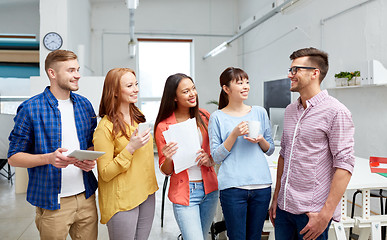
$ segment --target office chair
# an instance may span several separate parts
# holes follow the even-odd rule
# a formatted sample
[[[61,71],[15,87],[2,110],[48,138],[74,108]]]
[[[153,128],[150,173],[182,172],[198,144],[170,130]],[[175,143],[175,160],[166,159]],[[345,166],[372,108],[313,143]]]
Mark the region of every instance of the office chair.
[[[11,182],[12,185],[13,183],[12,178],[15,173],[12,173],[10,165],[8,163],[7,159],[0,159],[0,175],[1,175],[8,179],[7,180]],[[2,169],[5,173],[1,172]]]
[[[163,185],[162,194],[162,198],[161,215],[161,226],[163,229],[163,222],[164,214],[165,198],[166,189],[168,184],[169,176],[165,176],[164,182]]]
[[[0,170],[4,171],[6,173],[0,172],[0,175],[4,176],[9,181],[13,184],[12,180],[12,176],[15,174],[11,172],[11,168],[9,164],[8,165],[7,154],[9,146],[8,135],[9,137],[10,133],[14,126],[14,122],[13,119],[15,115],[9,114],[0,114]]]
[[[212,223],[210,228],[211,240],[215,240],[217,239],[217,235],[222,232],[225,231],[226,231],[226,225],[224,220],[218,222],[214,222]]]

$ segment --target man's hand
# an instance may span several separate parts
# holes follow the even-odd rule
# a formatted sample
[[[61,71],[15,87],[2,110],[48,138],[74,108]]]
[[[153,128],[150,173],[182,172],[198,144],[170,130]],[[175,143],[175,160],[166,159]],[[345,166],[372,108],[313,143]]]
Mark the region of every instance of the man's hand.
[[[77,167],[84,171],[88,172],[92,170],[95,166],[96,162],[96,160],[85,160],[81,161],[77,161],[73,164]]]
[[[50,154],[49,153],[48,163],[58,168],[66,168],[69,164],[73,164],[78,161],[76,158],[72,157],[68,157],[64,155],[63,156],[63,152],[67,152],[68,150],[64,148],[58,148],[56,151]]]
[[[351,177],[351,173],[347,170],[339,168],[336,168],[331,185],[329,194],[327,199],[323,207],[320,212],[316,213],[306,213],[309,218],[309,223],[299,232],[305,236],[302,238],[306,240],[311,239],[315,239],[324,232],[333,216],[334,212],[342,197],[349,182]]]
[[[269,209],[269,214],[270,220],[274,228],[275,226],[276,211],[277,207],[277,199],[274,199],[273,197],[271,205]]]
[[[331,218],[323,215],[321,212],[317,213],[313,212],[308,212],[310,213],[306,213],[309,218],[308,224],[300,231],[300,234],[303,235],[303,239],[306,240],[311,240],[315,239],[321,235],[325,230],[326,229]]]

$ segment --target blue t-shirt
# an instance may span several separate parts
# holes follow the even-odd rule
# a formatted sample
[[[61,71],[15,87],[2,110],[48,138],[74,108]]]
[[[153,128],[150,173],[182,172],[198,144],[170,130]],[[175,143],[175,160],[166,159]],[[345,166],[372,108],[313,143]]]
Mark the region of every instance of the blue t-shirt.
[[[215,111],[211,116],[209,122],[209,135],[211,154],[215,162],[221,164],[218,174],[219,189],[222,190],[229,188],[260,184],[272,184],[271,176],[267,161],[264,154],[270,155],[274,152],[275,146],[271,134],[271,125],[266,110],[258,106],[253,106],[249,113],[241,117],[237,117],[231,116],[219,110]],[[257,144],[252,143],[240,136],[236,140],[230,152],[224,146],[224,142],[235,127],[242,121],[261,121],[261,133],[271,146],[265,154],[257,142]]]

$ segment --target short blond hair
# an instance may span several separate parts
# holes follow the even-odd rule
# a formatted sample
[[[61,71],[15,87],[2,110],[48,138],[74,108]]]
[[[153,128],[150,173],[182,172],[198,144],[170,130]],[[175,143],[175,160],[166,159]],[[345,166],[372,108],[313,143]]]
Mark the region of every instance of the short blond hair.
[[[52,67],[56,62],[61,62],[71,60],[75,60],[77,59],[77,55],[74,52],[66,50],[57,50],[50,52],[47,56],[45,62],[45,69],[46,73],[48,73],[48,69]]]

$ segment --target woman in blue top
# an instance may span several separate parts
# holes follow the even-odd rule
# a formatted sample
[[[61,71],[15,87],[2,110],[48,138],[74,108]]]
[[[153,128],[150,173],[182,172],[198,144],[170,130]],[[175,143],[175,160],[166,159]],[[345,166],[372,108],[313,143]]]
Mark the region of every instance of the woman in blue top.
[[[242,69],[229,67],[220,76],[221,92],[219,102],[219,109],[211,115],[209,123],[209,133],[211,154],[216,163],[221,163],[218,175],[219,188],[220,192],[220,199],[227,229],[227,234],[230,240],[253,239],[261,239],[261,234],[268,209],[271,195],[271,176],[267,161],[264,154],[271,155],[274,151],[274,143],[271,136],[271,126],[266,112],[264,108],[257,106],[249,106],[243,103],[247,99],[250,88],[249,83],[248,76]],[[257,138],[251,138],[247,136],[249,132],[247,121],[259,121],[261,125],[261,131]]]

